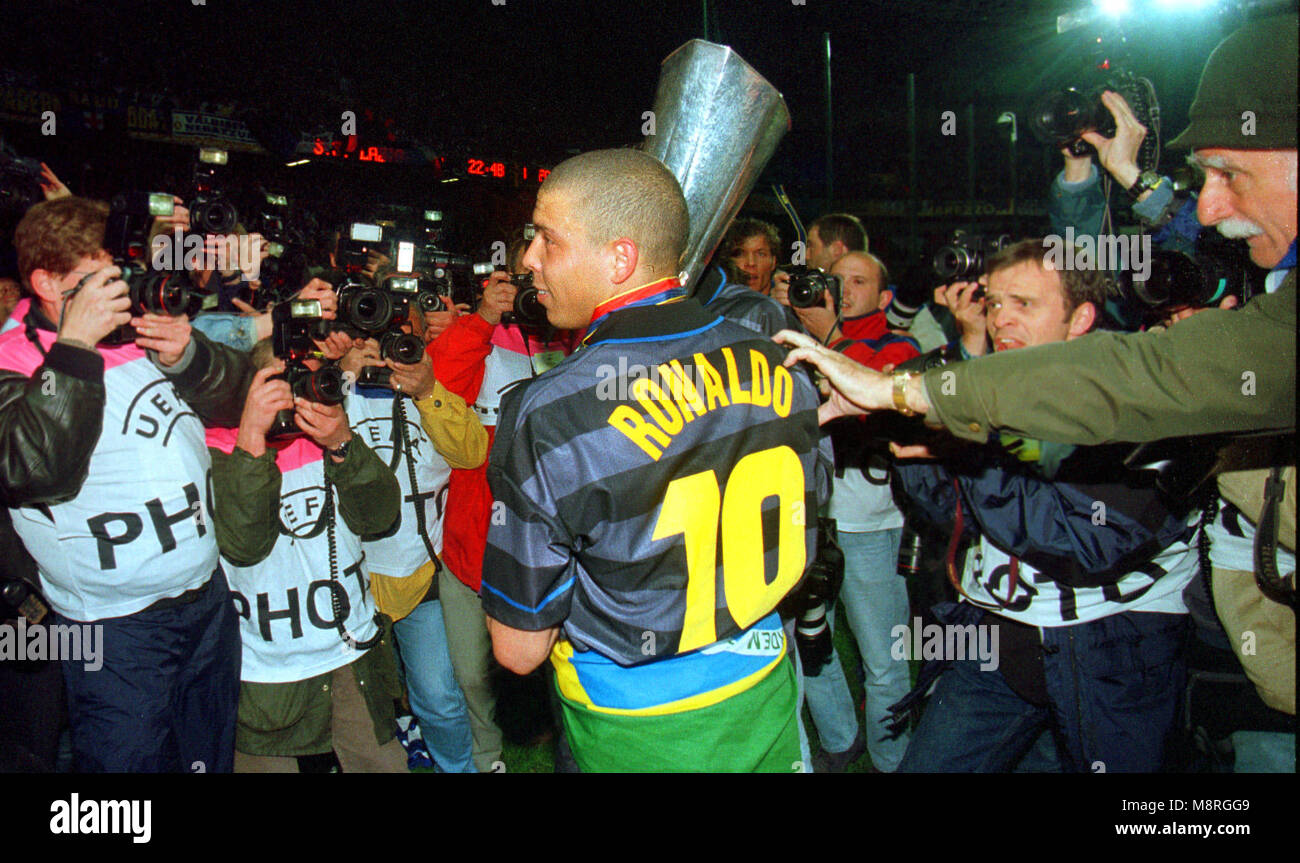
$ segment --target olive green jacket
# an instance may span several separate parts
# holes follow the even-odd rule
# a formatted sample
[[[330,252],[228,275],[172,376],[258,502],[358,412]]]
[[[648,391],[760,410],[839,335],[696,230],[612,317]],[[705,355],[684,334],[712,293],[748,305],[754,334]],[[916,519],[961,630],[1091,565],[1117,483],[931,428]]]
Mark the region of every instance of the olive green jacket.
[[[1026,437],[1078,445],[1147,441],[1188,435],[1295,428],[1296,280],[1294,269],[1275,293],[1254,298],[1242,310],[1202,312],[1166,330],[1132,334],[1094,333],[1071,341],[1006,352],[931,370],[922,377],[931,415],[957,436],[983,443],[994,428]]]
[[[262,683],[242,682],[236,729],[236,749],[251,755],[297,756],[327,752],[331,749],[332,697],[330,692],[332,671],[308,679],[286,683]],[[250,566],[266,558],[279,538],[281,476],[273,449],[256,458],[237,447],[230,455],[210,447],[213,463],[214,527],[222,555],[238,565]],[[325,476],[337,487],[337,509],[348,529],[360,535],[385,531],[398,517],[401,498],[400,485],[391,470],[359,437],[353,436],[346,458],[337,464],[326,454],[323,459]],[[394,699],[401,693],[394,655],[386,640],[357,657],[349,666],[365,699],[378,745],[395,737]]]

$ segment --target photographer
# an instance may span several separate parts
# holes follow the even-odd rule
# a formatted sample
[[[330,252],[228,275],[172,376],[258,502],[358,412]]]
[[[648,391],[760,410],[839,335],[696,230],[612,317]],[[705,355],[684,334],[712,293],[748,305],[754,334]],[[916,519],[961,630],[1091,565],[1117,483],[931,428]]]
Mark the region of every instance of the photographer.
[[[468,704],[474,741],[474,761],[477,771],[488,772],[501,757],[502,733],[494,718],[496,699],[490,680],[491,643],[486,628],[480,595],[484,550],[494,501],[486,479],[487,464],[474,469],[453,469],[449,483],[442,572],[438,576],[438,587],[455,675]],[[576,333],[546,333],[547,328],[525,328],[501,323],[504,313],[514,313],[517,290],[508,272],[494,272],[487,282],[477,312],[456,317],[448,328],[427,347],[437,380],[470,403],[492,442],[502,394],[513,385],[530,379],[558,364],[576,345]],[[507,265],[512,273],[526,273],[520,262],[529,242],[521,237],[514,238],[507,249]]]
[[[820,368],[834,391],[821,416],[887,409],[929,414],[959,437],[983,442],[997,428],[1060,442],[1085,445],[1124,440],[1137,442],[1189,435],[1263,431],[1293,433],[1295,422],[1296,57],[1297,18],[1286,15],[1252,21],[1223,41],[1208,60],[1191,111],[1191,126],[1170,145],[1188,147],[1207,174],[1198,202],[1198,220],[1229,236],[1247,236],[1253,262],[1272,269],[1265,283],[1267,294],[1254,297],[1239,310],[1206,310],[1163,331],[1124,335],[1108,334],[952,365],[917,376],[873,372],[793,332],[777,338],[796,345],[787,362],[806,360]],[[1294,550],[1294,453],[1284,448],[1267,457],[1264,468],[1226,473],[1219,477],[1220,493],[1240,511],[1239,538],[1254,545],[1253,570],[1215,568],[1212,580],[1216,609],[1253,683],[1267,704],[1294,716],[1295,694],[1293,559],[1282,552]],[[1289,736],[1272,765],[1285,766],[1287,746],[1294,753],[1294,734]],[[1242,111],[1256,112],[1259,124],[1244,135]],[[1250,653],[1241,649],[1247,632],[1255,634]],[[1064,380],[1070,398],[1058,398]]]
[[[400,487],[394,474],[350,429],[341,404],[324,405],[293,395],[289,382],[275,377],[286,369],[272,354],[269,340],[254,349],[254,364],[261,367],[254,378],[237,429],[212,429],[207,436],[212,449],[215,534],[230,573],[244,650],[234,759],[236,772],[297,772],[296,756],[335,751],[345,772],[407,772],[406,755],[395,738],[394,697],[400,693],[391,652],[383,645],[364,571],[361,535],[387,531],[399,517]],[[280,411],[292,410],[299,435],[267,441]]]
[[[1075,448],[1003,434],[994,446],[967,447],[936,464],[900,463],[896,470],[908,495],[938,526],[956,521],[948,559],[949,575],[963,602],[936,611],[947,625],[979,625],[998,635],[996,654],[958,658],[942,675],[900,768],[903,772],[1009,771],[1046,726],[1053,732],[1066,770],[1087,773],[1100,761],[1108,772],[1153,772],[1161,766],[1165,734],[1172,728],[1185,678],[1181,649],[1187,617],[1180,594],[1197,572],[1185,510],[1175,513],[1150,480],[1132,474],[1120,461],[1128,448]],[[1112,282],[1096,272],[1058,272],[1043,268],[1043,242],[1035,239],[1019,242],[989,259],[987,273],[990,334],[1001,351],[1081,338],[1097,321]],[[959,581],[957,551],[965,530],[976,538]],[[902,455],[926,454],[924,448],[909,448]],[[1128,694],[1141,689],[1140,706]]]
[[[839,544],[845,556],[845,576],[840,597],[857,642],[865,674],[865,746],[877,771],[894,772],[908,746],[908,732],[889,737],[883,729],[891,705],[906,695],[909,685],[906,665],[891,658],[892,630],[908,621],[909,605],[907,583],[895,572],[904,518],[892,500],[885,460],[875,458],[860,419],[845,419],[825,427],[834,445],[835,471],[829,514],[837,523]],[[890,368],[920,355],[913,340],[889,332],[884,310],[892,299],[886,267],[875,254],[852,250],[833,260],[829,274],[840,280],[842,296],[838,305],[829,289],[819,305],[793,309],[809,334],[873,368]],[[864,742],[837,656],[818,673],[805,675],[808,703],[824,746],[814,760],[822,770],[838,772],[862,754]]]
[[[454,676],[437,582],[442,547],[448,483],[452,468],[472,470],[484,464],[488,447],[487,433],[467,403],[433,378],[431,358],[423,352],[419,363],[407,364],[381,358],[380,344],[371,337],[342,358],[339,366],[357,382],[344,403],[352,430],[384,459],[400,483],[404,503],[395,532],[363,542],[377,608],[392,619],[412,709],[436,765],[442,772],[474,772],[471,732],[465,699]],[[426,331],[425,317],[415,304],[404,330],[418,335]],[[418,412],[418,423],[407,418],[411,403]]]
[[[1127,195],[1134,213],[1145,225],[1160,229],[1152,239],[1159,244],[1170,243],[1181,251],[1189,251],[1200,227],[1195,220],[1195,196],[1176,200],[1173,181],[1169,177],[1142,171],[1137,161],[1140,148],[1149,130],[1142,125],[1123,96],[1107,89],[1101,96],[1102,104],[1114,118],[1116,134],[1109,138],[1094,130],[1082,132],[1081,138],[1093,148],[1101,165]],[[1066,165],[1053,182],[1049,192],[1048,214],[1054,232],[1063,236],[1066,226],[1072,226],[1078,234],[1098,235],[1102,230],[1107,198],[1091,155],[1076,156],[1068,147],[1061,150]]]
[[[1139,152],[1149,130],[1143,126],[1121,94],[1108,90],[1101,94],[1102,104],[1115,120],[1115,136],[1108,138],[1094,130],[1082,133],[1081,139],[1093,147],[1102,166],[1126,194],[1133,213],[1146,228],[1154,229],[1150,240],[1161,253],[1177,252],[1196,258],[1224,258],[1224,266],[1237,269],[1236,280],[1244,278],[1244,261],[1234,262],[1213,244],[1197,241],[1204,231],[1197,219],[1197,194],[1176,194],[1172,178],[1141,169],[1138,163]],[[1090,154],[1076,156],[1068,146],[1061,150],[1066,165],[1050,186],[1048,213],[1054,233],[1063,237],[1071,227],[1077,235],[1099,236],[1106,223],[1109,185],[1102,183]],[[1201,306],[1185,303],[1162,304],[1146,316],[1151,321],[1170,325],[1196,312]],[[1230,292],[1213,304],[1225,309],[1237,307],[1241,298]],[[1217,263],[1205,259],[1204,265]],[[1114,310],[1123,313],[1118,305]]]
[[[780,248],[780,239],[776,227],[767,222],[753,218],[741,218],[735,220],[729,227],[720,244],[721,251],[743,275],[749,288],[759,293],[767,295],[771,293],[773,275],[777,268],[777,253]]]
[[[0,337],[0,367],[16,373],[3,375],[4,410],[0,412],[4,496],[17,531],[39,567],[45,595],[60,621],[92,622],[102,629],[102,661],[111,673],[91,675],[81,661],[64,661],[75,760],[81,771],[230,771],[239,662],[236,624],[214,539],[204,520],[210,459],[203,444],[203,422],[234,423],[252,371],[247,358],[193,333],[186,319],[146,313],[134,305],[104,246],[108,207],[85,199],[66,197],[32,207],[14,235],[21,277],[34,296],[19,327]],[[110,338],[127,325],[134,329],[133,343]]]

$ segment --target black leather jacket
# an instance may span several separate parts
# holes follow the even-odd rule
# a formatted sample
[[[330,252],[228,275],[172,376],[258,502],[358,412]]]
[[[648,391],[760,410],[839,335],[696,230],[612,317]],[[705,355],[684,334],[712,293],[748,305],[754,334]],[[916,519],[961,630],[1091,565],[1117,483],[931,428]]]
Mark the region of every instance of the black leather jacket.
[[[88,473],[90,459],[101,432],[105,406],[104,361],[99,353],[55,342],[46,355],[44,364],[30,377],[0,369],[0,504],[11,507],[68,501],[80,491]],[[192,332],[192,346],[175,374],[163,369],[181,397],[207,425],[237,426],[254,369],[247,355],[212,342],[196,330]],[[35,329],[53,329],[41,314],[32,312],[24,318],[29,338],[36,339]]]

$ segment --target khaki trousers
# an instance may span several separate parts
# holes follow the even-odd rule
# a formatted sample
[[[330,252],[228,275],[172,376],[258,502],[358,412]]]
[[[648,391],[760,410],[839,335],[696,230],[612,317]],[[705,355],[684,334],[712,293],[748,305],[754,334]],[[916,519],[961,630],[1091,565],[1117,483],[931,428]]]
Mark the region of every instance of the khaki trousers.
[[[475,767],[480,772],[500,772],[504,766],[502,760],[502,733],[495,721],[496,697],[490,678],[491,641],[486,628],[485,616],[479,596],[462,582],[444,565],[439,575],[439,592],[454,675],[466,699],[473,741],[472,755]]]

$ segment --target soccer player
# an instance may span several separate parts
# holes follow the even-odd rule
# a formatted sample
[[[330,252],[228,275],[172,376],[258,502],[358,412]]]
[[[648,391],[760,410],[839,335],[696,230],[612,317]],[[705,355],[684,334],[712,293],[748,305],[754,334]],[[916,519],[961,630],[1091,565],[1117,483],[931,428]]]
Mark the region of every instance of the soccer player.
[[[555,667],[566,733],[582,770],[799,770],[795,674],[775,605],[798,583],[815,549],[815,511],[827,492],[828,464],[818,447],[815,389],[801,371],[783,374],[780,351],[755,332],[710,315],[683,293],[675,277],[688,233],[687,209],[678,182],[657,159],[633,150],[608,150],[577,156],[556,167],[541,188],[534,214],[536,234],[524,259],[553,326],[588,330],[582,348],[554,368],[509,392],[504,401],[487,473],[497,504],[484,558],[482,597],[496,657],[510,670],[526,674],[550,655]]]

